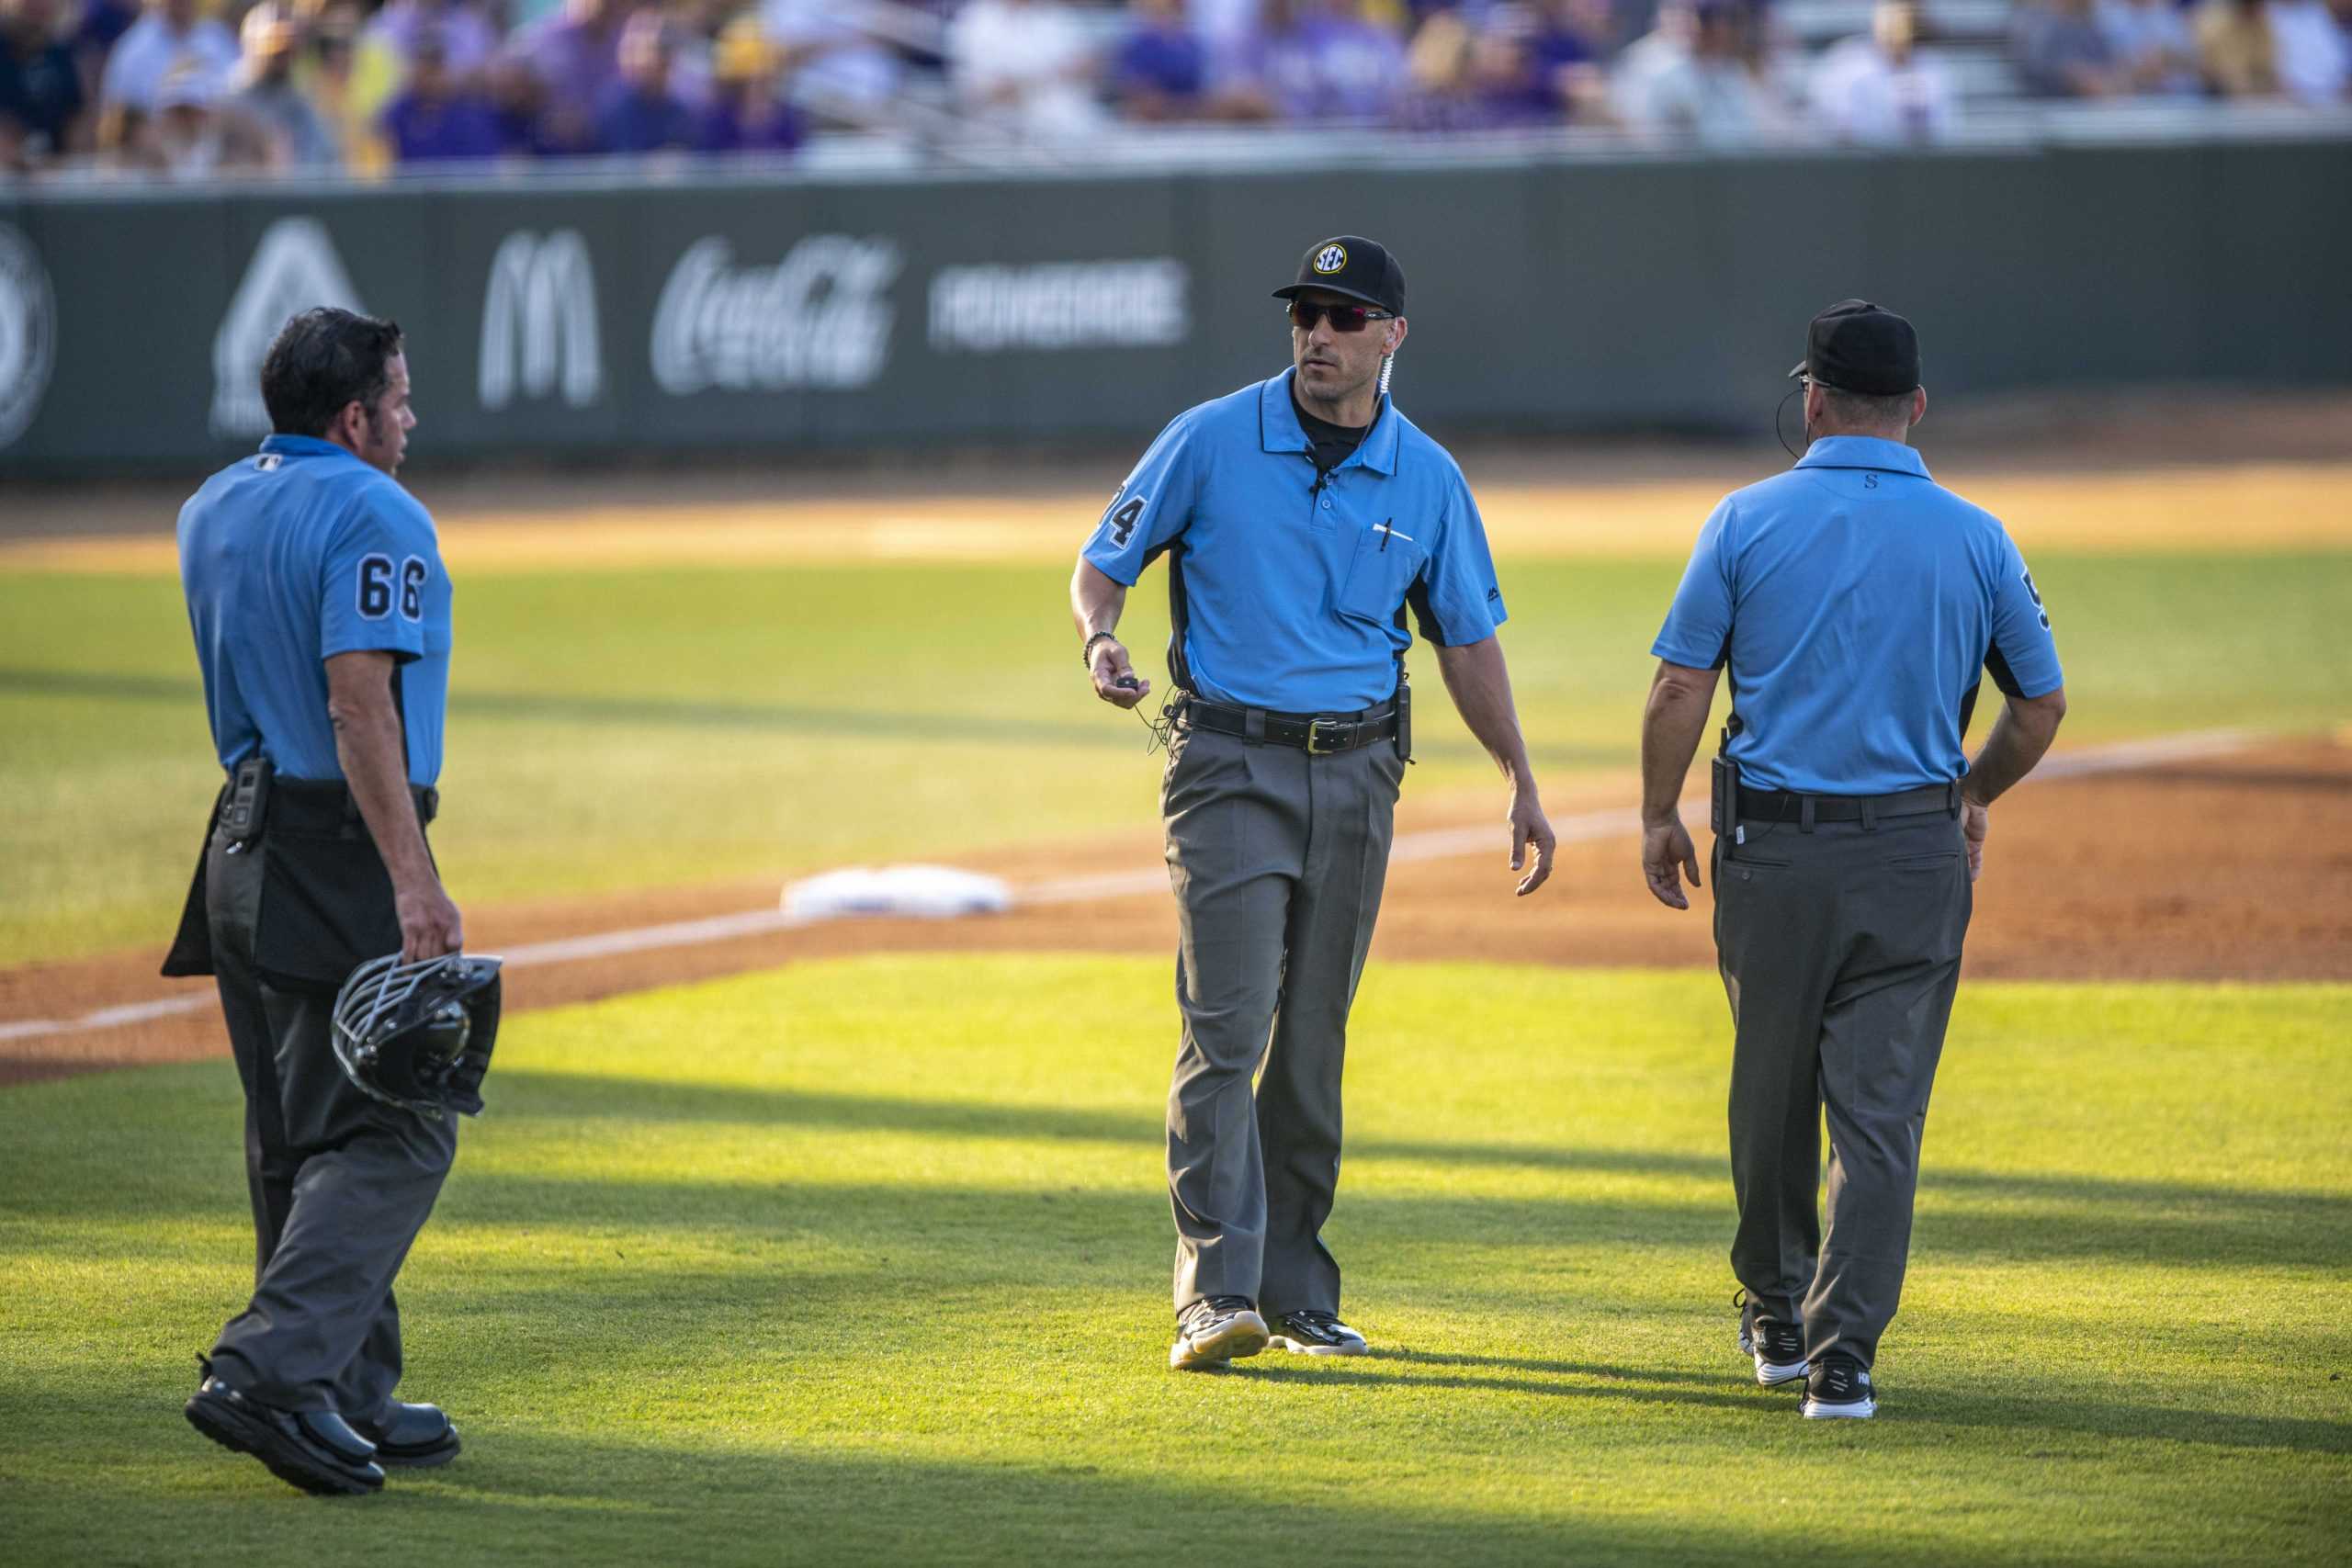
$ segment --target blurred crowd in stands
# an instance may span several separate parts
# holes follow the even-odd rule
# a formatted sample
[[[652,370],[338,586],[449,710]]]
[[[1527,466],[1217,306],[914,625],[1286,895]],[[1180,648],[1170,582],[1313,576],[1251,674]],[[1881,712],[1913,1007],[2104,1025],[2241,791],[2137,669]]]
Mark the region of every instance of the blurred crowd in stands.
[[[1963,18],[2013,92],[2064,99],[2224,96],[2342,106],[2352,76],[2352,0],[0,0],[0,171],[36,172],[59,164],[190,178],[277,171],[374,175],[392,168],[601,154],[790,154],[814,134],[928,127],[928,134],[1078,147],[1126,123],[1329,125],[1434,131],[1579,126],[1716,147],[1785,139],[1895,145],[1950,137],[1965,100],[1941,51],[1946,14]],[[1849,36],[1819,37],[1823,18]]]

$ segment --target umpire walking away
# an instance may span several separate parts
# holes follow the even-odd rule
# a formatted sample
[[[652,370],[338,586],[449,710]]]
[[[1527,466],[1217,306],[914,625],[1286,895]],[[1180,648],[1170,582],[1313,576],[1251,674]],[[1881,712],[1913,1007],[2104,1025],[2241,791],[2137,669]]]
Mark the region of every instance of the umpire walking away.
[[[2041,759],[2065,711],[2060,666],[2039,592],[2000,521],[1936,484],[1906,440],[1927,408],[1912,323],[1873,304],[1848,299],[1815,317],[1799,367],[1809,448],[1792,471],[1726,496],[1708,519],[1653,652],[1659,660],[1644,726],[1644,876],[1661,903],[1687,908],[1679,874],[1701,879],[1677,804],[1723,668],[1731,671],[1731,716],[1714,771],[1715,937],[1736,1031],[1728,1122],[1738,1223],[1730,1258],[1744,1295],[1740,1340],[1766,1387],[1804,1380],[1806,1417],[1871,1417],[1878,1404],[1871,1369],[1904,1282],[1925,1113],[1954,994],[1992,804]],[[1973,764],[1962,746],[1986,668],[2007,701]],[[1826,1106],[1830,1145],[1826,1231],[1818,1217],[1820,1124]]]
[[[1086,666],[1102,701],[1133,709],[1149,692],[1114,633],[1127,590],[1152,560],[1167,556],[1172,626],[1163,819],[1181,927],[1176,993],[1183,1027],[1168,1106],[1167,1163],[1176,1228],[1174,1369],[1211,1367],[1274,1345],[1310,1354],[1362,1354],[1365,1339],[1340,1320],[1340,1269],[1318,1235],[1337,1192],[1341,1141],[1340,1090],[1346,1025],[1383,892],[1395,805],[1410,750],[1408,605],[1432,644],[1454,705],[1510,784],[1510,864],[1530,894],[1548,876],[1554,844],[1521,739],[1497,630],[1506,616],[1478,512],[1454,460],[1398,412],[1386,394],[1388,367],[1407,336],[1404,271],[1380,244],[1348,235],[1314,244],[1284,288],[1293,368],[1179,415],[1147,451],[1082,550],[1070,590]]]
[[[451,592],[430,515],[394,479],[414,423],[401,333],[394,323],[322,308],[293,317],[266,354],[261,389],[275,432],[255,454],[215,474],[182,510],[178,528],[183,581],[219,762],[228,773],[165,975],[215,974],[245,1100],[247,1170],[256,1236],[256,1283],[249,1305],[221,1330],[186,1415],[198,1429],[311,1493],[363,1493],[381,1488],[384,1465],[438,1465],[458,1451],[458,1433],[437,1408],[393,1400],[403,1361],[392,1281],[438,1194],[455,1152],[454,1120],[432,1121],[373,1100],[347,1079],[333,1052],[329,1020],[335,989],[359,963],[397,950],[412,962],[460,949],[461,916],[443,889],[424,833],[435,810],[451,636]]]

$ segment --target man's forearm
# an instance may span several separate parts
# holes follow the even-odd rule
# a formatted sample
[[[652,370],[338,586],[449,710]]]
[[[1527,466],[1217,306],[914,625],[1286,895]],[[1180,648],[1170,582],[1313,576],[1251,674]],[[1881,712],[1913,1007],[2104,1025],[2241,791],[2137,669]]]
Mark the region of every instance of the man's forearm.
[[[1645,708],[1642,736],[1643,820],[1653,825],[1678,819],[1679,801],[1689,770],[1702,738],[1713,700],[1715,671],[1706,671],[1703,685],[1695,678],[1699,672],[1662,667],[1654,679]]]
[[[1438,647],[1440,671],[1453,702],[1472,734],[1488,752],[1508,782],[1517,788],[1532,786],[1532,770],[1515,710],[1506,662],[1497,636],[1461,647]]]
[[[1073,617],[1081,638],[1090,638],[1099,633],[1114,631],[1123,613],[1127,588],[1084,559],[1080,559],[1073,575],[1070,591]]]
[[[2036,766],[2050,747],[2066,709],[2063,689],[2040,698],[2009,700],[1996,718],[1962,785],[1963,795],[1976,805],[1988,806],[2023,778]]]
[[[410,791],[402,730],[387,690],[382,700],[331,703],[330,715],[335,734],[337,755],[347,784],[396,887],[424,886],[437,882]]]

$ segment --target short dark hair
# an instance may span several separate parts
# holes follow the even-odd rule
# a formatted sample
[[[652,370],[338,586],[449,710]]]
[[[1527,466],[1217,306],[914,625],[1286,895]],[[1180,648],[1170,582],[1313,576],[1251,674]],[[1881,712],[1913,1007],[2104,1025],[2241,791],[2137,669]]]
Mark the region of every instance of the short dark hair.
[[[389,361],[402,351],[402,333],[397,323],[335,308],[321,306],[290,317],[270,347],[261,368],[261,393],[275,434],[322,437],[341,412],[356,399],[371,411],[390,383]]]
[[[1884,395],[1852,392],[1815,383],[1820,386],[1829,411],[1841,425],[1909,425],[1916,389]]]

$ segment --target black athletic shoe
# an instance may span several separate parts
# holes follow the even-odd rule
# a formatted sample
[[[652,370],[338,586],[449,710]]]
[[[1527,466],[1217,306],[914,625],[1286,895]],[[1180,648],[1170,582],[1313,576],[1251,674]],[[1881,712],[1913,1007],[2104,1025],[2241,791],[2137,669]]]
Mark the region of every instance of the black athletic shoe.
[[[1741,1312],[1738,1342],[1740,1351],[1753,1359],[1758,1385],[1770,1389],[1803,1380],[1808,1375],[1802,1327],[1748,1315],[1746,1292],[1743,1289],[1736,1293],[1732,1304]]]
[[[375,1446],[375,1462],[385,1467],[428,1468],[448,1463],[461,1450],[458,1430],[440,1408],[428,1404],[392,1403],[379,1421],[353,1421],[348,1424],[358,1435]]]
[[[1216,1296],[1197,1301],[1179,1314],[1179,1333],[1170,1353],[1170,1370],[1198,1370],[1220,1365],[1230,1359],[1253,1356],[1266,1348],[1270,1337],[1266,1323],[1246,1297]]]
[[[384,1485],[384,1471],[372,1461],[375,1448],[334,1413],[292,1412],[257,1404],[211,1372],[207,1363],[205,1381],[185,1406],[186,1417],[197,1430],[220,1446],[254,1457],[282,1481],[319,1496],[375,1494]]]
[[[1871,1374],[1849,1357],[1827,1355],[1812,1370],[1801,1413],[1807,1419],[1869,1419],[1875,1416],[1877,1404]]]
[[[1312,1355],[1356,1356],[1367,1353],[1368,1348],[1364,1336],[1341,1322],[1336,1314],[1313,1308],[1279,1314],[1273,1320],[1271,1345],[1283,1349]]]

